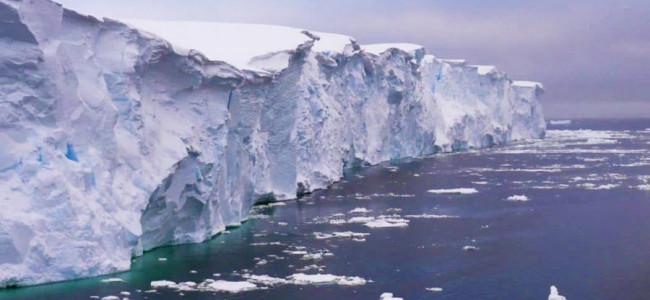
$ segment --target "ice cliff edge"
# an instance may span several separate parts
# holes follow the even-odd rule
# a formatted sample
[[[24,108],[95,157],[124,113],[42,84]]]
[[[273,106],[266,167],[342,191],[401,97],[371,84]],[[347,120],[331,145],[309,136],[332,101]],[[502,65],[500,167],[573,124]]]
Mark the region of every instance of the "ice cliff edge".
[[[0,0],[0,206],[0,287],[29,285],[105,274],[129,269],[131,257],[161,245],[200,242],[245,219],[252,204],[260,199],[288,199],[327,186],[340,179],[345,168],[361,164],[374,164],[391,159],[490,146],[516,139],[542,138],[546,127],[538,99],[543,89],[539,83],[515,82],[493,67],[467,65],[464,61],[436,59],[420,46],[409,44],[360,45],[351,37],[277,26],[186,22],[170,23],[128,20],[124,23],[82,15],[47,0]]]

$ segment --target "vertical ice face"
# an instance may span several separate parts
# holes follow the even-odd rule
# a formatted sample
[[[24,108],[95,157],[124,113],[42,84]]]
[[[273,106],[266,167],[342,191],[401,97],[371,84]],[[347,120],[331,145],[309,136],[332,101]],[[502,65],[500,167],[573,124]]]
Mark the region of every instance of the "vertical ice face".
[[[26,285],[105,274],[129,269],[131,256],[162,245],[205,241],[228,226],[240,224],[255,201],[289,199],[327,186],[340,179],[345,168],[399,158],[490,146],[511,140],[542,137],[545,129],[539,101],[541,84],[512,81],[492,67],[467,65],[462,61],[436,59],[419,46],[408,44],[360,45],[347,36],[318,33],[301,34],[301,29],[260,25],[166,24],[182,32],[172,40],[206,30],[228,29],[226,36],[238,37],[229,43],[219,40],[215,45],[251,44],[244,36],[280,36],[272,51],[230,65],[228,57],[208,57],[204,54],[233,52],[183,49],[157,36],[111,20],[99,20],[70,11],[46,0],[32,1],[0,0],[0,60],[0,205],[6,209],[0,210],[0,286]]]

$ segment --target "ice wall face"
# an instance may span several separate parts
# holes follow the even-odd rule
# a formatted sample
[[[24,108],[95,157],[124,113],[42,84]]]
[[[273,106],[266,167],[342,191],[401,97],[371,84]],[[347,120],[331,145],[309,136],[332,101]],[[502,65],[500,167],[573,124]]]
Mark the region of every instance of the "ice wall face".
[[[345,168],[360,164],[373,164],[391,159],[490,146],[514,139],[538,138],[544,135],[544,122],[538,99],[542,86],[534,82],[513,82],[493,68],[437,59],[415,45],[359,45],[340,36],[317,39],[301,34],[299,29],[285,29],[288,36],[296,30],[300,43],[292,36],[287,49],[253,57],[247,67],[237,68],[194,50],[182,51],[161,38],[112,20],[101,21],[66,10],[49,1],[0,1],[0,40],[0,204],[6,209],[0,210],[0,286],[27,285],[104,274],[128,269],[131,256],[162,245],[205,241],[229,225],[239,225],[255,200],[286,199],[327,186],[340,179]]]

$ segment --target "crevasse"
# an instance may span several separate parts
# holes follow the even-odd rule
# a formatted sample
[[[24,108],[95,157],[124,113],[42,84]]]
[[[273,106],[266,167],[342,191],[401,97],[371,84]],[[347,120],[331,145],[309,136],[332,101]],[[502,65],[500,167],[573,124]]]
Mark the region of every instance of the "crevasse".
[[[246,219],[248,210],[256,201],[289,199],[333,184],[350,166],[374,164],[392,159],[491,146],[512,140],[544,137],[545,127],[540,103],[541,83],[515,82],[493,67],[467,65],[464,61],[437,59],[415,44],[358,45],[353,39],[338,35],[334,38],[296,29],[285,35],[291,46],[250,58],[244,66],[208,55],[210,49],[186,50],[163,39],[165,34],[152,33],[112,20],[82,15],[45,0],[33,1],[0,0],[0,197],[0,286],[29,285],[98,275],[127,270],[132,256],[162,245],[201,242]],[[262,25],[212,24],[235,32],[242,40],[250,30],[276,30]],[[222,43],[217,47],[238,47]]]

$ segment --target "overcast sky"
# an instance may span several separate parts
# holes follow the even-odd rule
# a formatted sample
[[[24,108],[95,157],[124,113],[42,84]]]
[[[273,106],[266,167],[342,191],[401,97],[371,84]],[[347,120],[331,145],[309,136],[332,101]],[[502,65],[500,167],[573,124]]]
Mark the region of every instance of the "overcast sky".
[[[508,73],[512,79],[541,81],[547,89],[542,101],[546,116],[552,118],[591,117],[650,117],[650,0],[552,0],[548,1],[498,0],[450,0],[432,1],[416,0],[404,1],[382,0],[233,0],[58,0],[65,5],[83,12],[117,18],[261,23],[292,26],[320,31],[341,33],[356,37],[360,43],[391,42],[409,42],[424,45],[430,53],[442,58],[464,58],[473,64],[491,64]]]

